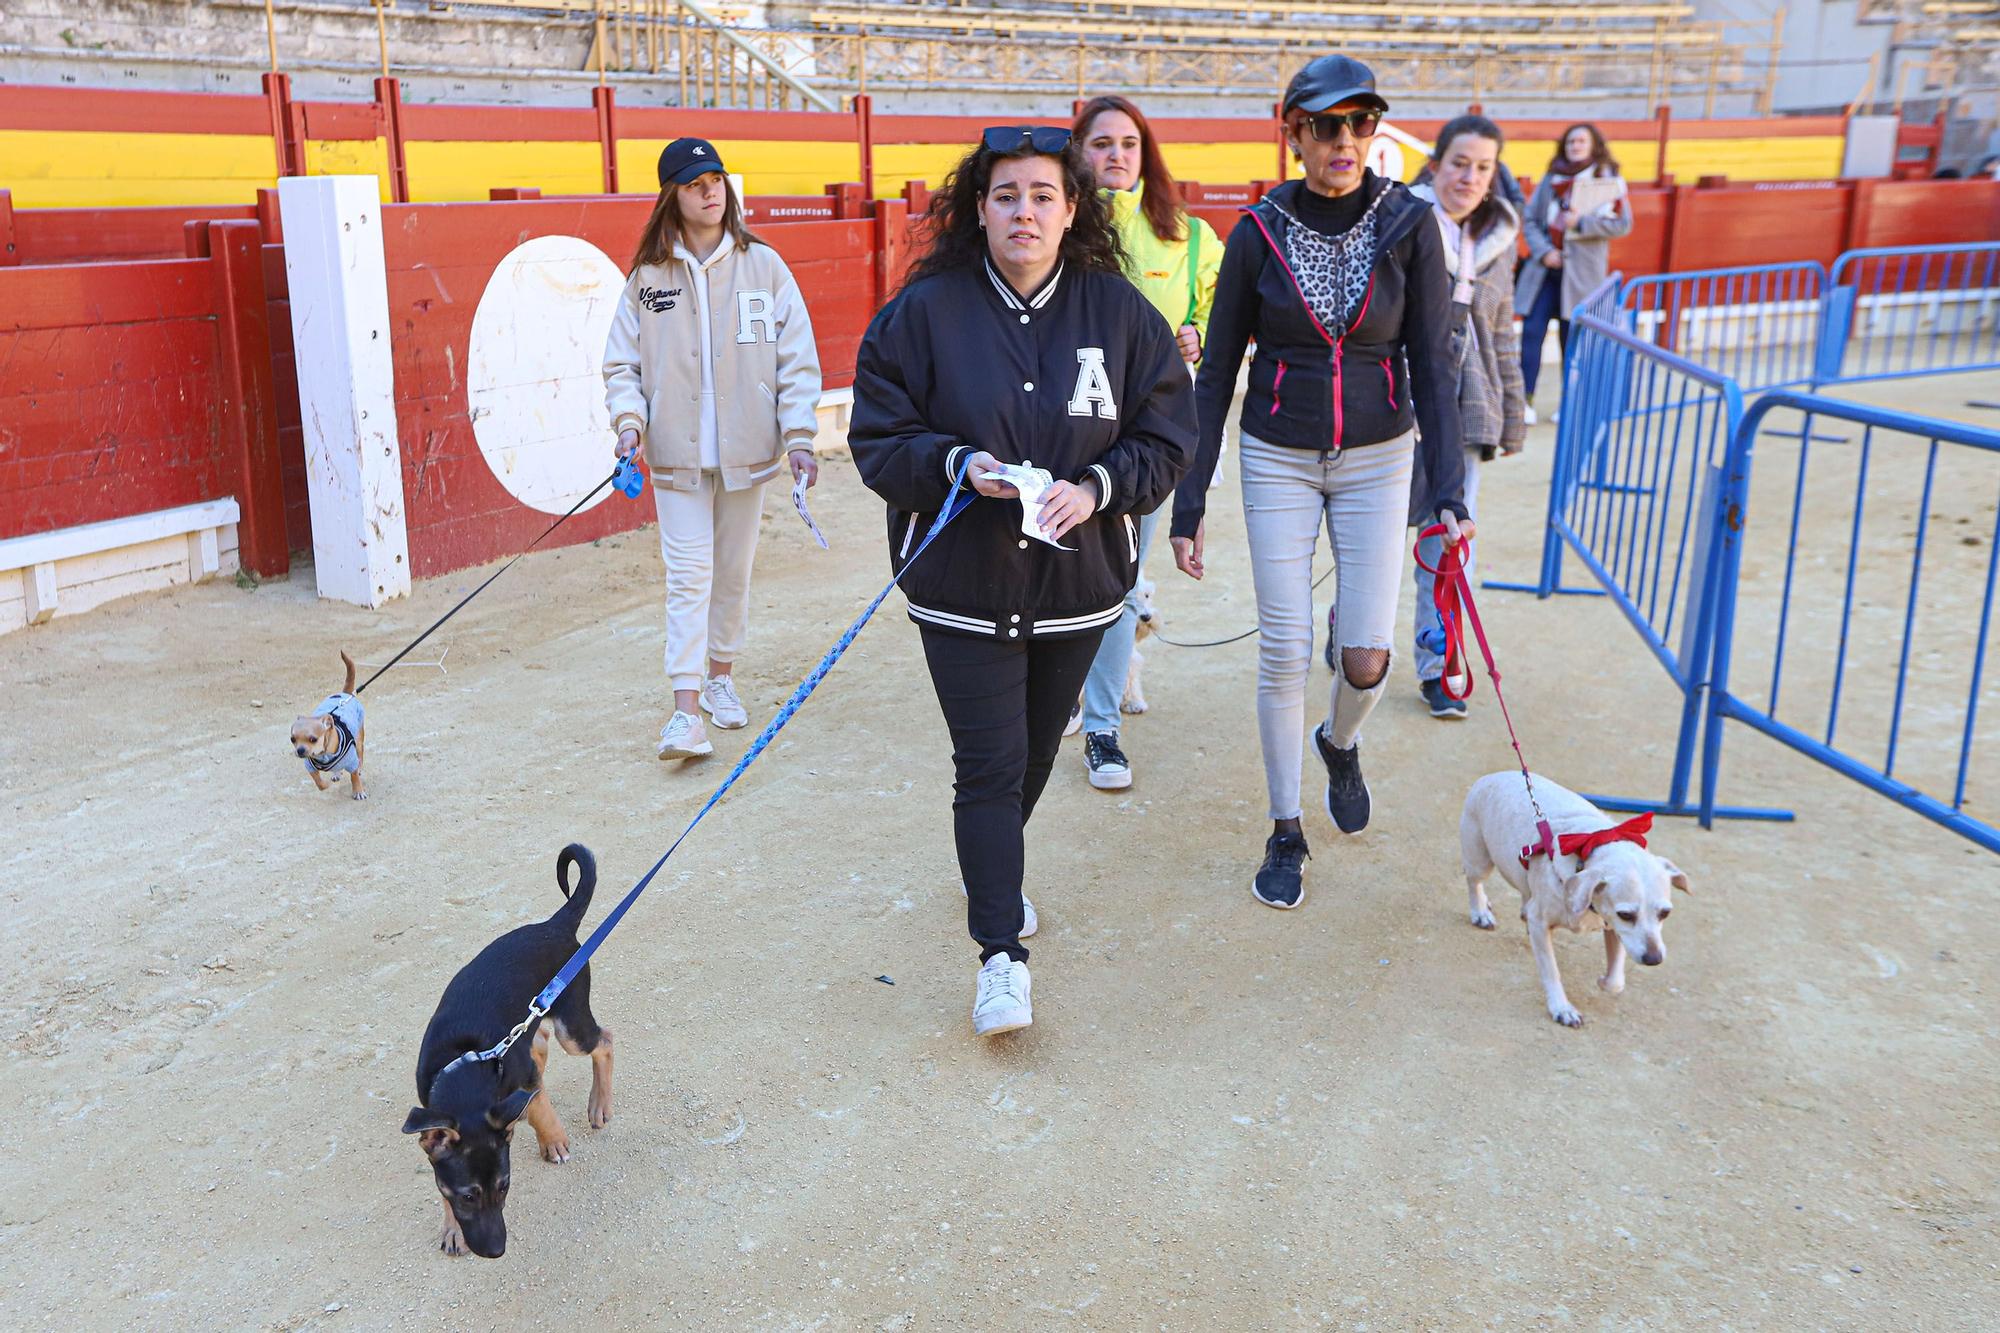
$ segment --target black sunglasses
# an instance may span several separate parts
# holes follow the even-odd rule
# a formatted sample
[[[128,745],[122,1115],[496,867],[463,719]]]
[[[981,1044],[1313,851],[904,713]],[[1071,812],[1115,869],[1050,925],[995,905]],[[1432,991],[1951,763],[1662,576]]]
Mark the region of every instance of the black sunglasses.
[[[982,132],[982,142],[987,149],[996,153],[1017,153],[1025,142],[1035,153],[1047,155],[1061,155],[1070,147],[1072,136],[1070,130],[1058,127],[1021,125],[989,127]]]
[[[1356,139],[1365,139],[1377,133],[1382,113],[1371,110],[1357,110],[1346,113],[1323,113],[1306,116],[1304,123],[1312,138],[1320,142],[1331,142],[1337,139],[1341,125],[1347,126]]]

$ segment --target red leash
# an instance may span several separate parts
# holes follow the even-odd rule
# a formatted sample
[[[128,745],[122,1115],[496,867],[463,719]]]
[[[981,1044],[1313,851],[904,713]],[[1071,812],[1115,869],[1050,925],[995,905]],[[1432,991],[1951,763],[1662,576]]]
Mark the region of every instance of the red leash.
[[[1536,819],[1537,842],[1521,849],[1520,858],[1524,867],[1536,854],[1556,855],[1557,841],[1535,795],[1532,779],[1501,689],[1501,678],[1464,572],[1467,543],[1442,546],[1437,567],[1423,562],[1420,544],[1413,554],[1417,564],[1435,577],[1433,597],[1445,638],[1443,688],[1448,697],[1461,700],[1471,696],[1473,682],[1466,658],[1465,625],[1469,622],[1485,662]],[[1420,530],[1419,541],[1432,536],[1444,537],[1446,529],[1438,523]],[[1463,693],[1453,693],[1452,680],[1463,681]]]

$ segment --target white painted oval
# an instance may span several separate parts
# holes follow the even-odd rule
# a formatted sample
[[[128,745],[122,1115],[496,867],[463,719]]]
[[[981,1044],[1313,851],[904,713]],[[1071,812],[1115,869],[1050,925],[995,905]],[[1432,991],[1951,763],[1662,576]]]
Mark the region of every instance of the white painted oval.
[[[534,238],[515,248],[496,267],[481,296],[472,324],[466,376],[468,404],[480,453],[501,485],[522,504],[549,514],[562,514],[607,476],[614,456],[600,368],[625,276],[601,250],[580,238],[559,235]],[[608,487],[584,507],[592,508],[613,493]]]

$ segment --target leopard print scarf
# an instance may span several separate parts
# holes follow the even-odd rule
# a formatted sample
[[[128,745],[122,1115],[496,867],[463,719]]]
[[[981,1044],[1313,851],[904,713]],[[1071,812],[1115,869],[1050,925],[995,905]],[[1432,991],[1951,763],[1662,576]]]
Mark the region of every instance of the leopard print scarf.
[[[1338,236],[1329,238],[1318,233],[1281,206],[1274,205],[1290,222],[1285,241],[1286,256],[1311,313],[1332,336],[1340,336],[1364,299],[1372,273],[1378,234],[1378,209],[1390,191],[1383,188],[1354,225]]]

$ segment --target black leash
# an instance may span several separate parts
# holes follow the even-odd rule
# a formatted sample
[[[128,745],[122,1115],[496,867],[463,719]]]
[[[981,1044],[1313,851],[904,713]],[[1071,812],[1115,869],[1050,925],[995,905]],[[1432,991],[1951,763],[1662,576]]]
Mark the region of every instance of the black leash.
[[[358,695],[377,679],[411,652],[509,569],[521,558],[531,551],[612,482],[617,475],[616,471],[602,481],[568,511],[559,517],[520,552],[489,577],[376,671],[353,692]]]
[[[1185,642],[1170,638],[1156,631],[1152,636],[1169,645],[1186,648],[1204,648],[1232,644],[1256,635],[1260,632],[1261,626],[1253,626],[1251,629],[1230,637],[1216,640],[1196,642]],[[1331,567],[1312,584],[1312,590],[1316,591],[1335,571],[1336,567]]]

